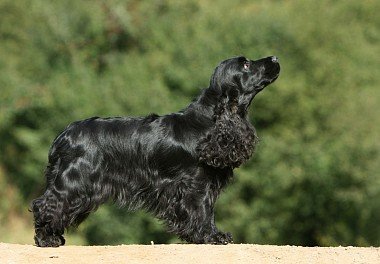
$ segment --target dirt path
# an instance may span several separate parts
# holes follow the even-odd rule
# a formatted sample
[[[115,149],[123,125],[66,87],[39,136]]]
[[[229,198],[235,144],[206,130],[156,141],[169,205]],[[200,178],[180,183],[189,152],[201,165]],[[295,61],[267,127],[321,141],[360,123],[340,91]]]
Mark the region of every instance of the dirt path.
[[[224,246],[175,244],[169,245],[132,245],[110,246],[67,246],[56,248],[39,248],[29,245],[24,245],[0,243],[0,263],[75,263],[73,264],[85,263],[178,263],[182,264],[187,263],[195,263],[199,264],[208,263],[316,263],[380,263],[380,248],[335,247],[323,248],[319,247],[305,248],[306,247],[238,244]]]

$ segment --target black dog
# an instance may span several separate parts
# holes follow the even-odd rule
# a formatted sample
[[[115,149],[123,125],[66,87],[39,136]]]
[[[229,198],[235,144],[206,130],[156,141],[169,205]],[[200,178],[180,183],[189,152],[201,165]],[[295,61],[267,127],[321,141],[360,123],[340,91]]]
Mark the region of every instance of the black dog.
[[[161,116],[153,114],[146,117],[134,118],[128,117],[100,118],[96,117],[72,123],[54,140],[48,156],[49,162],[46,170],[47,186],[44,194],[32,202],[35,225],[35,242],[38,247],[56,247],[66,243],[63,237],[64,229],[72,225],[77,225],[106,201],[111,200],[132,210],[142,208],[152,213],[167,224],[168,231],[191,243],[226,244],[232,242],[231,234],[218,231],[214,219],[214,205],[219,194],[233,176],[233,169],[238,167],[252,155],[257,139],[255,130],[247,118],[247,110],[254,96],[279,76],[280,67],[277,58],[273,56],[255,61],[240,57],[225,60],[219,64],[212,75],[209,87],[202,92],[189,106],[180,112]]]

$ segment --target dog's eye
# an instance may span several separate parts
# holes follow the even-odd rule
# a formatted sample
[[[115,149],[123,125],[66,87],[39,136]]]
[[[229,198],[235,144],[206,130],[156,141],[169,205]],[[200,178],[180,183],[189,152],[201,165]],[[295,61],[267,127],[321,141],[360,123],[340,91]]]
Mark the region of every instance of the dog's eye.
[[[243,68],[245,69],[243,70],[248,70],[250,67],[250,62],[246,61],[244,64]]]

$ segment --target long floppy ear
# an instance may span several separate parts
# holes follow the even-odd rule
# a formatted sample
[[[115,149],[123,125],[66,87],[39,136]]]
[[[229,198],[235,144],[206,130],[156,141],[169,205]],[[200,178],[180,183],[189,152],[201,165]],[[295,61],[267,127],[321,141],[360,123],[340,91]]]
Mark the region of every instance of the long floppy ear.
[[[243,163],[250,158],[258,141],[254,127],[243,117],[238,114],[238,90],[230,87],[230,88],[221,90],[226,91],[222,94],[218,104],[215,109],[214,117],[215,121],[215,125],[209,132],[200,142],[197,148],[200,162],[215,167],[222,168],[229,167],[234,168],[238,167]]]

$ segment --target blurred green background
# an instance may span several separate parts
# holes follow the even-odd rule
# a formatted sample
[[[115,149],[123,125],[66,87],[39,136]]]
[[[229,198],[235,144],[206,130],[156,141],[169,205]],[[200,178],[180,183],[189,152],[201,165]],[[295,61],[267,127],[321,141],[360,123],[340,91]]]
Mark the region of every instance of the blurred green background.
[[[380,1],[372,0],[237,1],[173,0],[86,1],[0,0],[0,242],[33,243],[32,215],[27,210],[32,199],[42,194],[45,184],[43,173],[47,160],[48,149],[55,136],[70,122],[94,116],[146,115],[152,112],[163,114],[180,110],[208,84],[213,69],[221,60],[242,54],[252,59],[273,55],[279,56],[282,67],[280,78],[256,98],[250,110],[250,118],[258,130],[260,145],[250,162],[236,171],[236,178],[217,201],[217,223],[222,230],[231,231],[237,243],[283,244],[332,246],[341,245],[380,246],[380,37]],[[179,242],[175,237],[166,233],[160,223],[144,212],[131,213],[109,205],[102,207],[77,229],[69,231],[68,244],[95,244],[168,243]]]

